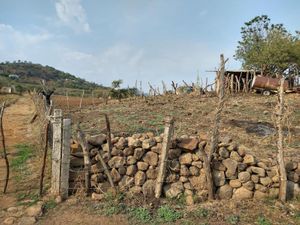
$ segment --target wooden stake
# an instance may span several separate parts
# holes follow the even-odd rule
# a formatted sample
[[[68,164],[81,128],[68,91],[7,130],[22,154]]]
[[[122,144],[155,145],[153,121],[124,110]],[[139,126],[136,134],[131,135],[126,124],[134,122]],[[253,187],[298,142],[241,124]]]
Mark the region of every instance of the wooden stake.
[[[9,179],[10,171],[9,167],[10,167],[7,155],[6,148],[5,138],[3,126],[3,119],[4,111],[6,103],[5,101],[2,105],[0,113],[0,127],[2,140],[3,154],[4,159],[6,164],[6,174],[5,183],[3,191],[4,195],[6,193]]]
[[[166,170],[167,160],[168,152],[170,147],[171,139],[173,133],[174,127],[174,119],[170,117],[167,117],[165,120],[165,125],[164,136],[162,146],[162,150],[161,154],[160,163],[158,174],[156,182],[155,191],[155,196],[156,198],[160,198],[163,184],[164,182]]]
[[[108,159],[112,158],[111,157],[112,145],[111,139],[111,135],[110,122],[107,114],[104,114],[106,123],[107,138],[108,144]]]
[[[283,139],[284,139],[283,134],[283,130],[284,102],[284,83],[285,79],[283,77],[281,80],[279,92],[278,101],[277,123],[278,137],[277,145],[278,151],[277,157],[279,168],[280,181],[279,196],[280,201],[285,202],[286,202],[287,194],[287,175],[285,167],[284,158]]]
[[[89,194],[91,186],[90,177],[91,165],[88,148],[85,136],[83,132],[81,130],[79,125],[78,123],[77,130],[77,134],[78,142],[79,142],[81,146],[83,151],[84,163],[85,181],[85,189],[86,194]]]
[[[112,188],[115,188],[115,186],[110,173],[107,166],[100,153],[98,153],[97,157],[101,164],[104,169],[104,171],[107,177]]]
[[[83,89],[82,94],[82,96],[81,96],[79,108],[81,109],[82,107],[82,103],[85,91]]]

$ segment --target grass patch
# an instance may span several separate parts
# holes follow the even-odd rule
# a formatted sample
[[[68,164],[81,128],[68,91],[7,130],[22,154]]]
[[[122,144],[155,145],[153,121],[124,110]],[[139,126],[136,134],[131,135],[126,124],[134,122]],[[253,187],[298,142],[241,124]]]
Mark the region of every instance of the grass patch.
[[[129,210],[129,214],[130,218],[138,221],[144,223],[151,221],[152,218],[150,213],[148,209],[141,207],[136,207],[138,208],[133,208]]]
[[[57,205],[57,204],[54,199],[49,199],[51,200],[46,201],[44,205],[46,211],[48,211],[55,208]]]
[[[164,222],[174,222],[179,219],[183,217],[182,213],[177,211],[173,209],[169,206],[168,205],[164,205],[164,206],[159,207],[157,211],[157,216],[159,221]]]
[[[235,225],[239,224],[240,220],[240,217],[237,215],[229,215],[231,216],[227,217],[226,221],[230,224],[233,225]]]
[[[28,192],[24,193],[18,193],[17,196],[18,205],[32,206],[33,205],[37,203],[40,199],[39,198],[39,194],[37,193],[31,192]]]
[[[257,224],[260,225],[272,225],[272,224],[268,219],[263,216],[259,216],[257,220]]]

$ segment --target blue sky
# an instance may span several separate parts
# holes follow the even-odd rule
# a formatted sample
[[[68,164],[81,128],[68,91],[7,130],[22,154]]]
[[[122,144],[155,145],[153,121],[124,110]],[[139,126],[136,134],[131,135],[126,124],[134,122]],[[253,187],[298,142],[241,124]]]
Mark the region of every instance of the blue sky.
[[[283,23],[289,31],[300,30],[300,1],[292,0],[197,0],[81,0],[0,0],[0,61],[26,60],[51,66],[94,82],[109,86],[112,80],[119,79],[124,79],[124,86],[133,86],[136,80],[142,81],[145,87],[148,81],[155,85],[160,85],[162,80],[169,83],[173,80],[179,82],[183,80],[190,82],[195,82],[198,70],[202,78],[208,77],[212,81],[214,74],[205,71],[213,70],[218,67],[220,53],[224,53],[225,57],[230,59],[227,68],[234,69],[240,69],[240,63],[235,61],[233,57],[240,35],[240,28],[247,21],[258,15],[267,14],[274,23]]]

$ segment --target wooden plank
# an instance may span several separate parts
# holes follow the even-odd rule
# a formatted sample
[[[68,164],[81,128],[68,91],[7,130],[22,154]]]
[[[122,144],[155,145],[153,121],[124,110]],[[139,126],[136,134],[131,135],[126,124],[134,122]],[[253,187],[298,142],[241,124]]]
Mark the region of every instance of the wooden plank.
[[[170,117],[167,117],[165,121],[165,125],[164,136],[162,146],[162,150],[161,154],[160,163],[158,174],[156,182],[155,191],[155,196],[156,198],[160,198],[163,184],[164,182],[166,170],[167,160],[168,152],[170,147],[171,139],[173,133],[174,127],[174,119]]]
[[[52,160],[52,170],[51,187],[51,191],[53,195],[59,195],[60,191],[60,169],[61,159],[62,139],[62,110],[60,109],[54,109],[54,116],[52,124],[53,128],[53,139]]]
[[[61,179],[60,192],[62,199],[64,199],[68,198],[69,180],[70,157],[70,149],[71,129],[71,119],[63,119],[63,140],[62,151],[61,170]]]

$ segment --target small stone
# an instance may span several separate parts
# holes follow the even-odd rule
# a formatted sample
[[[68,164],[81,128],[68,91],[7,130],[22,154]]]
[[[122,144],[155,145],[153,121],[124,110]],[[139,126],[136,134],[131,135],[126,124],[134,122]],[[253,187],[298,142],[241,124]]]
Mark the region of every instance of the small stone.
[[[250,191],[244,187],[241,187],[237,189],[233,194],[233,199],[240,200],[251,199],[253,197],[253,193],[254,192]]]
[[[249,181],[251,177],[250,173],[245,171],[246,172],[242,172],[238,174],[238,178],[241,183],[245,183]]]
[[[135,150],[131,147],[127,147],[129,148],[125,148],[123,151],[123,153],[126,157],[127,156],[133,155],[134,151]]]
[[[146,151],[142,148],[135,148],[134,153],[134,157],[138,160],[140,160],[144,154],[145,152]]]
[[[142,141],[141,141],[138,139],[136,139],[132,137],[128,137],[128,146],[131,147],[138,148],[142,147]]]
[[[156,166],[158,163],[158,157],[157,153],[149,151],[150,152],[147,152],[143,158],[143,161],[150,165],[151,166]]]
[[[181,149],[177,148],[178,149],[170,149],[168,153],[168,158],[172,160],[173,159],[178,159],[180,157],[181,153]]]
[[[184,149],[186,151],[194,151],[197,147],[199,142],[198,139],[194,138],[186,138],[184,139],[180,139],[178,145],[178,147]]]
[[[91,196],[91,199],[95,201],[100,201],[104,199],[105,197],[105,195],[103,194],[98,194],[94,192],[93,192]]]
[[[238,154],[242,157],[244,157],[245,156],[247,151],[248,151],[248,147],[247,149],[244,145],[240,145],[237,150]]]
[[[165,179],[165,182],[168,183],[173,183],[177,181],[179,176],[178,175],[178,174],[171,173],[167,175]]]
[[[141,186],[145,183],[146,179],[146,174],[144,172],[140,171],[138,171],[135,175],[135,185],[137,186]]]
[[[229,152],[225,147],[221,147],[219,150],[219,154],[221,158],[222,157],[224,159],[228,158],[229,156]]]
[[[127,148],[127,142],[125,138],[124,137],[120,137],[120,138],[116,144],[115,143],[115,147],[119,150],[124,150],[125,148],[126,146]]]
[[[171,171],[175,172],[179,172],[180,170],[180,164],[178,160],[173,160],[169,162],[169,167]]]
[[[137,166],[135,165],[131,165],[129,166],[128,166],[126,171],[126,175],[131,176],[133,176],[137,171]]]
[[[18,208],[16,207],[9,207],[7,210],[7,212],[11,213],[15,213],[18,212]]]
[[[267,168],[266,164],[262,162],[258,162],[257,165],[257,166],[266,170]]]
[[[239,179],[234,179],[236,180],[231,180],[229,181],[229,185],[234,188],[238,188],[242,186],[241,181],[240,183]]]
[[[179,158],[179,160],[180,164],[185,165],[191,165],[192,161],[192,154],[190,153],[184,153],[186,154],[182,154]]]
[[[258,174],[258,176],[263,177],[265,177],[265,170],[263,168],[257,167],[251,166],[253,167],[250,167],[252,172],[256,174]]]
[[[261,177],[260,179],[260,183],[265,186],[270,186],[272,182],[271,178],[267,177]]]
[[[11,225],[15,223],[16,219],[17,218],[11,217],[6,218],[3,222],[3,224],[7,225]]]
[[[258,183],[259,181],[259,176],[255,175],[251,175],[251,179],[254,183]]]
[[[197,176],[201,173],[200,172],[199,168],[195,167],[196,166],[191,166],[189,169],[191,175]]]
[[[114,156],[122,156],[123,155],[123,151],[119,149],[118,149],[115,147],[114,147],[111,152],[111,155]]]
[[[223,171],[221,171],[213,170],[213,180],[215,185],[217,186],[221,186],[225,184],[225,176]]]
[[[136,164],[137,160],[134,156],[128,156],[126,161],[127,165],[132,165]]]
[[[180,170],[180,175],[183,176],[189,176],[190,174],[190,172],[187,166],[185,165],[181,165]]]
[[[250,191],[252,191],[254,189],[255,185],[253,181],[249,181],[245,183],[244,182],[243,187]]]
[[[111,171],[111,175],[113,182],[119,182],[121,180],[121,176],[118,171],[117,169],[113,168]]]
[[[119,156],[115,156],[111,158],[108,162],[109,167],[112,168],[118,168],[125,165],[125,161],[124,157]]]
[[[137,164],[138,170],[146,171],[148,169],[149,165],[148,163],[144,162],[138,162]]]
[[[187,195],[186,198],[186,204],[187,206],[191,206],[194,205],[194,200],[192,195]]]
[[[233,193],[233,189],[230,185],[226,184],[227,185],[224,185],[219,188],[217,193],[220,199],[229,199],[231,198]]]
[[[156,179],[157,175],[157,169],[148,169],[146,173],[148,179]]]
[[[118,171],[120,175],[125,175],[126,173],[126,169],[123,165],[122,167],[118,168]]]
[[[226,167],[219,161],[215,160],[214,159],[212,163],[213,165],[213,169],[221,171],[226,171]]]
[[[177,183],[167,184],[169,185],[164,185],[163,189],[166,197],[171,198],[175,198],[179,196],[179,195],[183,193],[184,189],[183,184],[180,182],[175,182]]]
[[[205,189],[206,189],[207,185],[206,184],[206,177],[204,173],[200,173],[200,176],[193,176],[188,178],[194,189],[198,191]]]
[[[239,173],[240,172],[241,172],[246,170],[247,168],[247,164],[243,163],[238,163],[238,168],[237,168]]]
[[[249,154],[246,154],[244,157],[243,163],[250,165],[255,165],[256,164],[256,160],[254,156]]]
[[[243,159],[236,151],[232,151],[230,154],[230,158],[233,160],[237,161],[238,162],[242,162],[243,160]]]
[[[148,180],[143,184],[142,189],[143,195],[146,197],[153,197],[154,195],[155,190],[155,186],[156,182],[153,180]]]
[[[203,163],[200,161],[195,161],[197,162],[192,162],[192,166],[194,166],[200,169],[204,168],[203,167]]]
[[[36,223],[36,218],[34,217],[29,216],[31,217],[21,217],[18,222],[20,222],[17,224],[24,225],[32,225]]]

